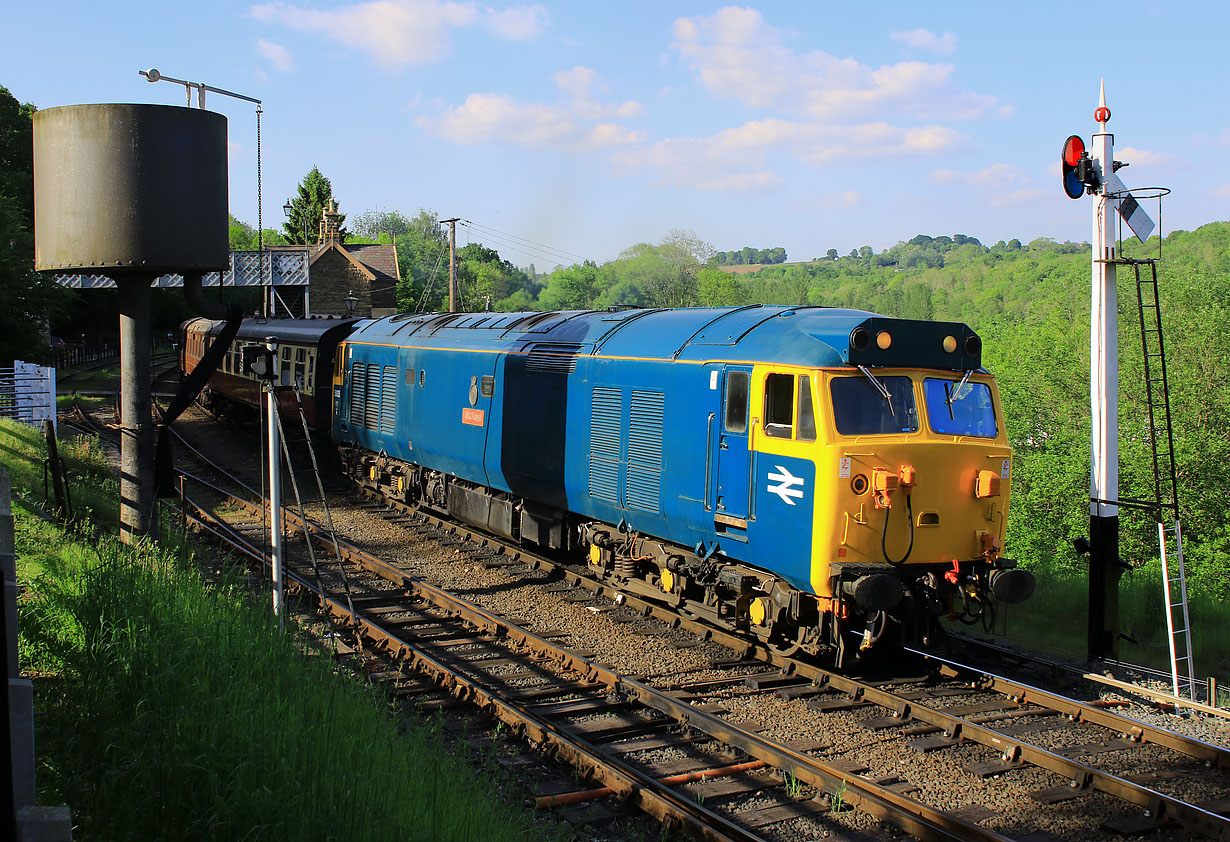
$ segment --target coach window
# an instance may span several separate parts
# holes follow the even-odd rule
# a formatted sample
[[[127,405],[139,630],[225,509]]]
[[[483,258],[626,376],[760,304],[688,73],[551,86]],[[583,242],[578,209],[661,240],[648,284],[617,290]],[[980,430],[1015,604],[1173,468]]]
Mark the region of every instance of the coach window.
[[[786,374],[768,374],[765,381],[764,430],[767,435],[787,439],[793,437],[793,422],[794,376]]]
[[[816,441],[816,427],[810,383],[810,377],[806,375],[799,375],[797,382],[797,440],[801,441],[812,442]]]
[[[741,433],[746,432],[748,411],[750,375],[747,371],[729,371],[727,375],[727,384],[725,418],[724,427],[727,432]]]
[[[295,351],[293,377],[295,383],[302,389],[305,383],[306,365],[306,349],[302,348],[296,348]]]

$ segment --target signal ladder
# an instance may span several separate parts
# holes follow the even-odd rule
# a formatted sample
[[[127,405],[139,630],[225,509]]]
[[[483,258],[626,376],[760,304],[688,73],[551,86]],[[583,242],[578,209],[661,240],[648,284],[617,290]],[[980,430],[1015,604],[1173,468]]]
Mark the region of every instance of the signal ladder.
[[[1156,260],[1120,260],[1134,267],[1142,345],[1154,486],[1153,501],[1125,501],[1153,509],[1157,518],[1173,692],[1176,697],[1185,694],[1195,700],[1195,677],[1177,486],[1177,475],[1160,303],[1158,288]],[[1140,270],[1146,265],[1150,268],[1147,273]]]

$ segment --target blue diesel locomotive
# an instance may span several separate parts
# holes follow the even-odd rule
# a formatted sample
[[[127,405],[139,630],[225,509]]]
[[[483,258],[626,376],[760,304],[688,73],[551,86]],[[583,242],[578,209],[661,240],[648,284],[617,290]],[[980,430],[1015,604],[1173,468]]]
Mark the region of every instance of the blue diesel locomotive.
[[[333,375],[333,437],[358,481],[523,544],[575,554],[621,589],[665,601],[721,626],[744,631],[783,651],[808,653],[846,664],[880,642],[925,641],[938,629],[938,618],[984,623],[999,603],[1021,602],[1033,593],[1033,576],[1001,555],[1011,480],[1011,457],[994,380],[981,366],[981,340],[965,324],[892,319],[853,309],[754,306],[736,308],[398,315],[358,324],[338,348]]]

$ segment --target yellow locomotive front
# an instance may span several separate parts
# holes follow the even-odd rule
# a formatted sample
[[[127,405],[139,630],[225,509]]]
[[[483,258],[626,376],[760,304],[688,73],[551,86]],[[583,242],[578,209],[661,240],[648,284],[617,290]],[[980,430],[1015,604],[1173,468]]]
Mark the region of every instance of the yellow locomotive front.
[[[1034,578],[1002,555],[1012,478],[1012,460],[994,377],[984,371],[864,366],[807,370],[791,367],[762,367],[752,405],[765,406],[764,432],[753,445],[759,453],[815,461],[815,492],[811,536],[811,588],[816,597],[816,633],[836,650],[839,663],[850,658],[852,644],[863,650],[883,640],[928,642],[942,620],[990,625],[999,604],[1021,602],[1033,594]],[[803,442],[798,435],[774,435],[774,430],[798,424],[798,406],[815,405],[815,439]],[[794,394],[773,399],[774,368],[781,383],[794,382]],[[793,407],[794,417],[771,418],[775,406]]]

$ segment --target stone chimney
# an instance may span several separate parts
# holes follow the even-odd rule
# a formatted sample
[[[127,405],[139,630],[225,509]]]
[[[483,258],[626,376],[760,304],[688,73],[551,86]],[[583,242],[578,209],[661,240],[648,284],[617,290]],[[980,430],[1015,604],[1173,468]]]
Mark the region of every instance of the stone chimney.
[[[320,224],[320,233],[319,240],[322,245],[329,241],[336,241],[339,237],[339,216],[335,200],[331,196],[328,205],[322,209],[322,218]]]

